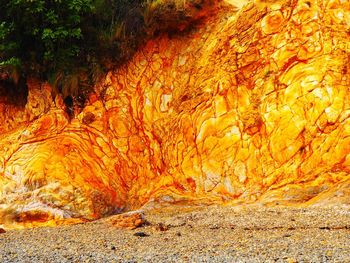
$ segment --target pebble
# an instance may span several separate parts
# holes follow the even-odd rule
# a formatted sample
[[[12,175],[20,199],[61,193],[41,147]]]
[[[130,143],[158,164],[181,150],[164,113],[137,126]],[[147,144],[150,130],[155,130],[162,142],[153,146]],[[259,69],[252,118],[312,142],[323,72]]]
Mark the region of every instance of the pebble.
[[[150,235],[143,232],[137,232],[133,234],[134,236],[141,237],[146,237],[150,236]]]
[[[183,261],[194,262],[272,262],[276,259],[280,262],[350,262],[349,231],[346,227],[350,221],[350,207],[330,208],[310,208],[302,209],[290,207],[284,207],[268,208],[272,213],[265,208],[246,205],[241,207],[226,207],[213,206],[181,210],[181,207],[173,207],[174,211],[157,212],[147,211],[144,216],[150,224],[138,228],[138,231],[125,228],[116,228],[109,222],[108,218],[82,224],[47,228],[26,229],[8,232],[0,237],[0,262],[12,263],[33,262],[50,262],[54,263],[83,262],[179,262]],[[160,223],[166,226],[171,226],[168,231],[160,231],[153,227]],[[326,225],[332,230],[319,229]],[[297,220],[291,221],[291,216]],[[192,224],[192,228],[187,227]]]
[[[155,229],[159,231],[166,231],[170,228],[168,226],[163,224],[164,223],[159,223],[155,225]]]

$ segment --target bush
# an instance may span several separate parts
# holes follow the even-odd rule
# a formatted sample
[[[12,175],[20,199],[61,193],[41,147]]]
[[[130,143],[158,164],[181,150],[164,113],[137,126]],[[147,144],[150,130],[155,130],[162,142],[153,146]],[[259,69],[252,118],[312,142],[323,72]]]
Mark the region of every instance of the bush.
[[[24,78],[28,76],[48,80],[56,87],[56,91],[61,93],[65,96],[83,93],[106,71],[123,63],[130,58],[141,44],[146,40],[154,35],[169,29],[174,30],[177,24],[187,20],[195,13],[185,10],[192,4],[195,8],[190,10],[200,11],[202,4],[212,0],[193,0],[189,1],[177,0],[0,0],[1,8],[0,19],[0,80],[6,76],[13,80],[14,85],[18,84],[18,79]]]
[[[38,0],[33,1],[27,0],[1,0],[2,12],[1,18],[0,37],[3,43],[0,47],[1,66],[13,66],[15,61],[18,68],[19,64],[24,69],[27,74],[33,74],[42,76],[49,71],[65,67],[78,57],[82,49],[82,45],[83,35],[81,26],[83,18],[88,14],[93,12],[94,8],[92,0],[50,0],[52,1]]]

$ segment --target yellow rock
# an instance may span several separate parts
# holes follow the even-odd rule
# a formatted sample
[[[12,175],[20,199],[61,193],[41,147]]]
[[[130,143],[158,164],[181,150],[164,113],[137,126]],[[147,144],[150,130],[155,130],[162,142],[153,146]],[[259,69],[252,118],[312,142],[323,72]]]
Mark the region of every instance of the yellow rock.
[[[0,227],[17,227],[56,223],[65,218],[93,219],[120,211],[138,208],[151,200],[204,200],[208,202],[237,201],[295,204],[322,202],[322,197],[329,198],[333,188],[350,180],[350,74],[349,51],[350,6],[348,1],[284,1],[259,1],[245,5],[236,5],[240,10],[222,4],[215,15],[211,15],[194,31],[171,38],[163,36],[149,42],[130,62],[119,69],[108,73],[107,77],[89,98],[89,103],[78,116],[69,123],[61,98],[52,99],[49,85],[42,85],[34,81],[29,82],[28,104],[22,109],[0,99]]]

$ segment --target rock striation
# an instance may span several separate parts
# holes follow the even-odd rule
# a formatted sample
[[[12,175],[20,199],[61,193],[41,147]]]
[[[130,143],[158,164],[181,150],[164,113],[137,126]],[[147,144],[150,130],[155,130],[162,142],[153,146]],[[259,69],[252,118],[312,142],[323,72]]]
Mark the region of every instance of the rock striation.
[[[350,7],[349,1],[331,0],[311,1],[284,0],[271,3],[261,1],[249,2],[239,9],[221,1],[205,20],[190,31],[161,37],[150,41],[124,66],[107,74],[106,78],[96,86],[87,106],[71,122],[65,112],[62,98],[51,99],[51,86],[33,81],[29,83],[28,102],[23,110],[0,102],[0,197],[1,223],[9,228],[14,227],[57,223],[66,218],[93,219],[126,210],[135,209],[149,202],[175,202],[181,200],[197,202],[216,202],[280,204],[293,205],[323,204],[341,197],[342,202],[349,203],[350,159]]]

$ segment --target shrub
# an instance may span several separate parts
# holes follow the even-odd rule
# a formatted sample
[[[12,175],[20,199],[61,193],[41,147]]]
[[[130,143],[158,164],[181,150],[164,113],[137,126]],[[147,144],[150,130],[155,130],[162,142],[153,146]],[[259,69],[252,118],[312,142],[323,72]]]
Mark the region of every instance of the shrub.
[[[214,0],[193,0],[189,1],[179,0],[0,0],[1,8],[0,19],[0,79],[9,78],[16,87],[20,80],[28,76],[50,81],[56,88],[56,92],[60,92],[65,96],[85,93],[104,72],[123,63],[132,57],[137,48],[151,37],[167,30],[174,31],[179,24],[183,26],[183,22],[188,21],[199,12],[204,4],[210,3]]]

